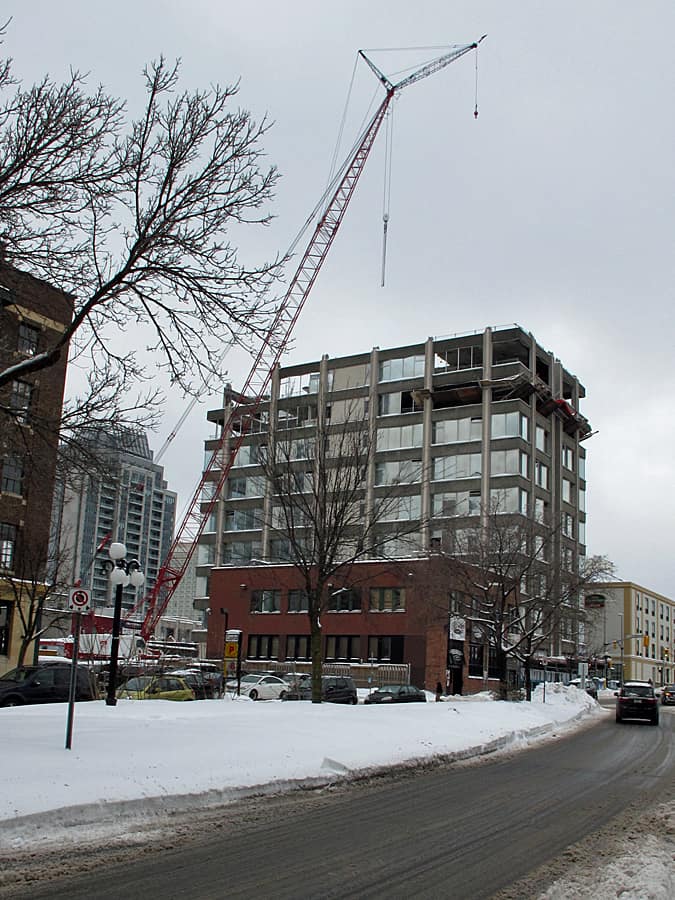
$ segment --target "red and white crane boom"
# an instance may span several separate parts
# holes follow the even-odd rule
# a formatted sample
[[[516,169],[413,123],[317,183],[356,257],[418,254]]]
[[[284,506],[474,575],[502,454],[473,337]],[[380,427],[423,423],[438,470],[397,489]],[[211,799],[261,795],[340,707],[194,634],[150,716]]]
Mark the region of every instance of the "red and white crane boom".
[[[319,220],[284,296],[280,302],[266,339],[262,342],[239,394],[241,399],[232,406],[230,414],[224,423],[218,445],[213,452],[187,508],[153,588],[143,602],[148,604],[141,630],[142,637],[149,639],[189,564],[199,539],[213,511],[245,435],[243,427],[234,435],[231,425],[244,417],[254,416],[268,391],[274,371],[288,346],[295,325],[339,228],[388,108],[395,95],[408,86],[438,71],[478,47],[484,36],[477,41],[456,47],[395,84],[385,77],[363,52],[358,51],[385,87],[385,96],[369,122],[342,169],[343,173]],[[215,485],[211,498],[207,500],[201,496],[207,480]],[[229,436],[230,440],[230,454],[227,460],[222,459],[222,449]],[[179,545],[187,551],[175,554]],[[212,477],[217,472],[217,481]]]

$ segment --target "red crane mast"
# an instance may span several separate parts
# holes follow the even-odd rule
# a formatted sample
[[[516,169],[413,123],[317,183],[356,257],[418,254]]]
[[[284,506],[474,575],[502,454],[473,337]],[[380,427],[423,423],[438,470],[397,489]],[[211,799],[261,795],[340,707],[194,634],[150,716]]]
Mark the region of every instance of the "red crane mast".
[[[231,442],[229,460],[222,460],[223,445],[232,432],[233,423],[255,415],[269,388],[273,373],[288,346],[295,325],[337,233],[386,113],[394,96],[406,87],[436,72],[478,47],[485,35],[477,41],[456,47],[395,84],[383,75],[362,50],[358,52],[385,88],[385,95],[344,166],[342,175],[319,220],[284,296],[281,300],[271,326],[254,359],[248,375],[223,427],[219,442],[210,459],[195,490],[152,590],[138,606],[147,603],[147,610],[140,633],[146,641],[152,634],[185,572],[228,476],[245,435],[245,429],[241,427]],[[205,483],[216,470],[219,474],[210,500],[203,500],[202,493]],[[176,551],[179,545],[187,546],[187,552],[176,561]]]

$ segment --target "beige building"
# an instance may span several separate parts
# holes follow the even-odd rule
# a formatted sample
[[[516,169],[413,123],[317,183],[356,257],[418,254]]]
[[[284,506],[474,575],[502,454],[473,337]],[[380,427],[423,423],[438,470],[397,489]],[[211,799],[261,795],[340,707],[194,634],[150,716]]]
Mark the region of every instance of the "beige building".
[[[652,680],[655,685],[675,682],[675,667],[672,662],[675,645],[675,601],[633,582],[609,582],[595,586],[593,593],[586,596],[586,609],[594,610],[588,636],[588,647],[598,660],[606,656],[611,659],[611,669],[618,676],[622,666],[625,680]]]

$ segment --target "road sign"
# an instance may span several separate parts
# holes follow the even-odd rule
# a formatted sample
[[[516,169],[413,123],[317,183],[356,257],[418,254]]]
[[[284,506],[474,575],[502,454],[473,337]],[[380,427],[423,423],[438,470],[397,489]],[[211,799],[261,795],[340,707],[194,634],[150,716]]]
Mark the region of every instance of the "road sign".
[[[69,593],[69,609],[76,612],[88,612],[90,608],[90,594],[88,590],[81,588],[72,588]]]

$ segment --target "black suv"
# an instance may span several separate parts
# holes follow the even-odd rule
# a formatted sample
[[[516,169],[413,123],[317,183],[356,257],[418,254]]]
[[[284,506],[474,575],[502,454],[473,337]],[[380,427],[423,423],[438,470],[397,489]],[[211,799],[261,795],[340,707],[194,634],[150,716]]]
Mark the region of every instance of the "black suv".
[[[342,703],[355,705],[358,701],[356,687],[353,678],[346,676],[339,676],[327,675],[322,677],[322,702]],[[312,700],[311,678],[304,678],[292,684],[289,689],[281,699],[285,700]]]
[[[0,707],[18,706],[26,704],[38,704],[68,701],[71,669],[71,664],[60,662],[39,664],[35,666],[23,666],[10,671],[0,678]],[[77,666],[76,700],[94,700],[99,698],[94,677],[85,666]]]
[[[659,725],[659,709],[653,685],[648,682],[629,681],[625,683],[615,695],[617,699],[616,704],[616,722],[620,723],[627,719],[647,719],[654,726]]]

